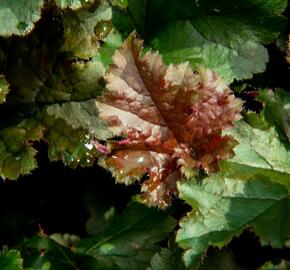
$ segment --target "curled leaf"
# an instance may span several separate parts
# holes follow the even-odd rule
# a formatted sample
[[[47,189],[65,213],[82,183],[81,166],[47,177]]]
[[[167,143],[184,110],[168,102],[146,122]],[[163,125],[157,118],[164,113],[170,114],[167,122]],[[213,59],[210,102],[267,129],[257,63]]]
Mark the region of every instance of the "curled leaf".
[[[176,191],[176,182],[183,173],[187,176],[201,168],[205,169],[208,173],[219,170],[219,160],[228,158],[234,155],[232,149],[237,143],[231,136],[222,136],[222,129],[232,126],[234,121],[239,120],[242,107],[242,102],[234,97],[228,87],[214,72],[200,67],[194,73],[188,63],[166,66],[158,53],[148,52],[141,59],[142,41],[136,38],[135,34],[131,34],[121,48],[117,50],[113,58],[113,63],[105,77],[108,91],[103,94],[97,102],[101,119],[105,120],[114,135],[124,137],[122,141],[113,140],[109,143],[110,153],[101,161],[101,165],[110,169],[118,181],[128,184],[146,172],[150,178],[144,182],[142,189],[144,201],[150,205],[167,206],[170,202],[170,195]]]

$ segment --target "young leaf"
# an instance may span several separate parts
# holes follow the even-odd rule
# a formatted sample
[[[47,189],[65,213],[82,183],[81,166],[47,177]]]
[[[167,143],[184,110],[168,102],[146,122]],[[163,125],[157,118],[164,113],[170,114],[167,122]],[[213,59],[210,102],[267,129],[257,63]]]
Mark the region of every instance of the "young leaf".
[[[15,1],[5,0],[1,0],[0,5],[0,36],[24,35],[30,32],[34,28],[34,23],[40,19],[41,9],[43,4],[43,0],[21,0]]]
[[[176,225],[175,220],[164,213],[155,209],[147,207],[143,205],[135,203],[131,203],[125,210],[120,217],[116,218],[105,231],[91,238],[80,241],[76,248],[76,252],[80,254],[89,256],[90,259],[82,265],[83,269],[111,269],[126,270],[145,269],[149,264],[152,257],[159,249],[158,242],[166,238]]]
[[[113,58],[114,63],[105,77],[108,89],[97,102],[101,118],[107,122],[115,136],[128,136],[120,141],[112,141],[110,146],[112,153],[100,162],[102,166],[110,169],[118,181],[128,184],[140,177],[147,171],[150,179],[143,184],[144,201],[151,205],[166,206],[170,200],[169,194],[175,190],[175,184],[181,173],[188,175],[193,172],[193,168],[204,168],[208,172],[219,170],[219,160],[226,159],[234,154],[232,149],[237,143],[229,136],[221,136],[222,129],[232,126],[234,121],[240,118],[240,112],[242,108],[241,101],[233,96],[230,90],[214,72],[200,68],[194,74],[188,63],[177,65],[165,66],[159,53],[147,52],[143,59],[140,56],[143,43],[132,34],[116,52]],[[102,148],[101,144],[96,144],[96,148]]]
[[[1,253],[0,251],[0,269],[3,270],[23,270],[22,263],[22,259],[19,251],[15,250],[8,250],[4,249]]]

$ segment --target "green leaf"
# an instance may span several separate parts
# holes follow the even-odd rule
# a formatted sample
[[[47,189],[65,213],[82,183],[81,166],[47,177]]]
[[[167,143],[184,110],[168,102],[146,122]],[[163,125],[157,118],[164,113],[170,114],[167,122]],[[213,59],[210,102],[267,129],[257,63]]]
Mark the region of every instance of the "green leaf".
[[[0,269],[3,270],[23,270],[22,263],[22,259],[19,251],[15,250],[8,250],[4,249],[0,255]]]
[[[279,264],[274,264],[271,262],[266,262],[265,264],[258,268],[258,270],[286,270],[290,269],[290,262],[286,260],[282,260]]]
[[[30,32],[34,27],[34,23],[40,19],[42,4],[43,6],[43,0],[19,0],[15,1],[5,0],[0,1],[0,26],[1,24],[0,32],[0,36],[24,35]]]
[[[228,131],[225,133],[232,135],[238,140],[239,144],[235,149],[236,155],[229,162],[249,167],[260,169],[264,169],[283,174],[288,175],[290,174],[290,148],[289,144],[281,142],[279,138],[279,134],[274,127],[271,127],[267,130],[262,130],[254,128],[247,124],[243,121],[241,121],[236,124],[235,128]],[[288,184],[285,180],[282,184]],[[247,171],[244,173],[247,174]]]
[[[10,102],[14,105],[35,103],[50,104],[58,102],[79,101],[83,101],[94,98],[103,90],[103,86],[99,82],[100,78],[104,75],[106,67],[110,62],[111,57],[116,48],[121,42],[120,38],[117,32],[112,30],[108,35],[100,40],[96,40],[94,28],[101,20],[110,20],[111,10],[107,4],[100,4],[93,13],[86,9],[75,11],[67,10],[60,13],[54,11],[41,21],[36,30],[26,39],[22,39],[4,40],[3,45],[9,60],[6,65],[5,76],[14,91]]]
[[[289,208],[290,204],[287,190],[279,184],[273,183],[265,176],[257,174],[246,181],[237,177],[227,177],[227,175],[220,174],[214,175],[203,180],[202,184],[198,184],[193,181],[189,183],[181,183],[179,186],[180,197],[190,204],[194,210],[185,218],[180,223],[181,228],[178,232],[177,237],[177,241],[182,248],[187,249],[184,258],[186,265],[193,267],[198,265],[201,256],[207,249],[209,245],[223,246],[230,241],[233,236],[239,234],[248,226],[253,226],[256,232],[264,241],[269,243],[275,247],[282,247],[287,228],[290,222],[289,215]]]
[[[84,267],[84,269],[122,269],[127,270],[144,269],[149,265],[151,257],[159,250],[158,242],[166,238],[174,228],[176,224],[175,220],[164,213],[164,212],[135,203],[131,203],[125,210],[120,217],[116,218],[103,233],[98,234],[94,237],[80,241],[77,247],[77,252],[80,254],[85,254],[91,258]]]
[[[41,137],[42,133],[42,127],[37,121],[31,120],[24,120],[17,125],[0,130],[0,175],[2,178],[17,179],[20,174],[27,174],[37,166],[36,162],[35,157],[37,151],[32,147],[30,142],[34,141],[38,141]]]
[[[239,234],[247,227],[253,227],[263,244],[270,244],[274,247],[282,247],[287,235],[290,231],[290,202],[289,197],[290,189],[290,163],[289,146],[282,144],[275,129],[263,130],[253,128],[241,120],[229,133],[241,143],[235,148],[236,156],[224,163],[222,171],[218,174],[212,175],[199,182],[195,180],[188,182],[179,182],[179,196],[192,206],[193,210],[180,223],[181,228],[177,235],[177,241],[182,248],[187,249],[184,256],[186,265],[194,268],[198,265],[201,257],[210,245],[221,247],[230,241],[232,237]]]
[[[103,86],[99,82],[100,78],[104,75],[106,67],[110,62],[110,58],[115,50],[121,43],[119,34],[113,30],[108,32],[107,35],[102,34],[102,38],[98,39],[95,34],[95,28],[99,22],[110,22],[111,16],[111,10],[107,3],[102,1],[100,5],[94,6],[93,11],[88,8],[75,11],[70,10],[60,11],[53,10],[42,19],[33,33],[26,39],[12,39],[4,40],[2,46],[9,60],[6,65],[5,71],[4,75],[14,91],[10,101],[14,105],[35,103],[50,104],[58,102],[79,101],[83,101],[94,98],[103,90]]]
[[[128,5],[128,0],[110,0],[110,2],[113,6],[117,6],[122,8],[126,8]]]
[[[70,126],[74,129],[82,128],[87,131],[89,135],[101,139],[105,139],[111,136],[110,132],[104,129],[104,126],[97,117],[98,115],[98,111],[94,99],[86,101],[78,102],[70,102],[59,104],[54,104],[46,107],[46,111],[49,116],[52,116],[57,119],[62,119]]]
[[[61,8],[63,9],[68,8],[75,10],[84,7],[90,6],[96,0],[55,0],[56,4]]]
[[[89,134],[87,130],[80,128],[75,129],[68,124],[62,119],[57,119],[53,116],[50,116],[43,112],[39,115],[39,119],[45,128],[43,135],[44,140],[48,142],[49,146],[48,150],[48,154],[51,161],[63,160],[64,164],[74,167],[79,165],[84,166],[92,166],[98,153],[93,147],[94,146],[90,143],[93,137]]]
[[[265,130],[269,128],[269,124],[265,119],[264,115],[262,114],[258,114],[252,111],[247,111],[243,113],[243,117],[244,121],[254,128],[261,129],[261,130]]]
[[[76,101],[82,101],[96,97],[103,88],[99,83],[100,76],[103,76],[105,70],[102,64],[93,60],[94,54],[88,60],[79,59],[77,55],[66,56],[60,51],[62,44],[62,36],[61,23],[57,20],[51,21],[43,21],[43,26],[46,30],[44,35],[42,27],[37,28],[32,34],[29,39],[13,40],[9,41],[4,45],[10,60],[7,64],[5,75],[7,80],[14,91],[9,102],[15,106],[21,104],[29,104],[34,103],[42,105],[59,102]],[[19,48],[18,50],[10,49],[15,47]]]
[[[63,14],[64,35],[65,41],[60,49],[71,57],[79,60],[80,63],[83,58],[85,61],[90,60],[86,63],[92,65],[92,71],[86,79],[90,81],[94,78],[96,82],[96,76],[100,77],[103,76],[107,67],[111,62],[112,56],[117,48],[123,43],[120,35],[116,30],[112,28],[112,21],[111,23],[112,12],[110,7],[107,2],[103,1],[97,7],[92,10],[83,9],[77,12],[68,11]]]
[[[245,268],[240,266],[237,261],[235,254],[228,248],[218,249],[220,248],[216,248],[208,251],[206,255],[202,260],[202,264],[201,264],[199,269],[202,270],[222,270],[226,269],[237,270],[244,270]]]
[[[3,102],[8,89],[8,83],[12,92],[9,96],[1,114],[1,122],[0,133],[12,133],[18,124],[26,121],[31,122],[42,132],[37,134],[37,140],[42,139],[48,143],[49,156],[52,161],[59,160],[73,167],[80,166],[91,166],[99,154],[90,143],[92,139],[104,140],[112,135],[99,119],[95,99],[104,88],[100,80],[111,61],[111,56],[122,41],[119,33],[111,28],[105,36],[102,32],[102,39],[97,39],[95,29],[99,22],[111,22],[111,10],[107,2],[102,1],[101,3],[88,4],[75,11],[71,10],[48,9],[33,32],[25,39],[21,38],[5,39],[1,40],[1,62],[3,60],[3,76],[1,75],[0,85],[3,93]],[[0,139],[0,173],[5,178],[16,179],[21,174],[28,173],[37,166],[34,156],[36,152],[31,144],[36,138],[22,138],[16,149],[11,150],[18,139],[4,141]],[[6,53],[2,58],[2,51]],[[29,124],[26,129],[29,133]],[[13,137],[7,134],[6,138]]]
[[[263,112],[263,114],[266,120],[273,125],[277,125],[285,134],[290,142],[290,93],[285,91],[281,89],[277,89],[275,92],[268,90],[260,91],[260,96],[259,94],[258,100],[263,101],[265,105]]]
[[[268,60],[267,50],[260,44],[255,41],[240,36],[240,42],[230,47],[215,40],[215,36],[226,31],[224,26],[232,22],[220,22],[213,19],[208,22],[203,23],[211,25],[207,28],[213,27],[217,27],[214,33],[210,33],[206,36],[200,32],[199,28],[190,21],[178,21],[167,25],[162,32],[156,34],[151,43],[152,48],[160,51],[166,63],[172,62],[179,63],[186,61],[190,62],[193,66],[202,65],[214,70],[229,83],[238,78],[238,80],[251,78],[253,73],[263,72],[266,68],[266,64]]]
[[[120,33],[116,32],[112,32],[104,39],[104,43],[100,49],[98,54],[95,56],[94,60],[102,63],[105,69],[106,70],[112,62],[112,57],[114,54],[117,48],[121,46],[123,41],[121,36]]]
[[[10,90],[9,87],[9,83],[6,81],[4,76],[0,74],[0,104],[2,104],[6,101],[6,97]]]
[[[290,192],[290,148],[289,144],[281,142],[279,134],[273,126],[268,129],[262,129],[254,128],[242,121],[240,122],[236,124],[236,128],[229,131],[227,133],[235,137],[239,141],[239,145],[235,149],[236,155],[228,162],[229,166],[226,165],[227,173],[228,176],[245,180],[249,180],[256,175],[262,175],[268,177],[273,181],[282,185]]]
[[[24,258],[24,270],[50,270],[54,269],[69,270],[74,270],[78,269],[83,270],[123,269],[134,270],[136,269],[145,270],[154,254],[161,249],[159,245],[160,241],[168,237],[176,225],[176,221],[163,212],[135,203],[131,203],[120,216],[113,221],[110,225],[107,225],[103,232],[97,234],[90,238],[79,241],[78,237],[74,235],[64,234],[54,234],[49,237],[41,233],[24,242],[20,247]],[[162,250],[160,254],[164,253]]]
[[[150,267],[149,267],[145,270],[185,270],[185,266],[183,262],[181,260],[180,254],[177,254],[177,252],[174,252],[169,249],[163,248],[162,248],[160,252],[156,253],[152,258],[150,263]]]
[[[61,50],[69,53],[75,56],[82,58],[87,58],[96,55],[100,46],[100,41],[102,40],[111,32],[112,28],[104,27],[104,22],[107,22],[108,25],[111,24],[111,19],[112,13],[108,3],[103,1],[103,2],[91,11],[84,9],[74,12],[70,10],[65,11],[63,15],[64,36],[65,40]]]
[[[70,247],[77,243],[80,239],[79,236],[71,234],[65,233],[66,234],[55,233],[50,235],[49,234],[49,238],[53,240],[60,245],[64,246],[69,248]]]
[[[261,45],[274,41],[285,26],[285,19],[280,15],[287,5],[287,0],[276,0],[272,1],[260,0],[235,1],[231,3],[225,0],[211,1],[195,1],[183,0],[179,1],[151,0],[129,0],[127,11],[128,23],[124,23],[123,17],[117,14],[116,26],[129,28],[130,22],[154,50],[158,50],[163,56],[166,63],[178,63],[189,61],[194,67],[201,64],[218,72],[227,82],[244,79],[251,78],[253,73],[264,72],[268,59],[267,50]]]
[[[21,248],[24,259],[24,270],[50,270],[54,269],[69,270],[74,270],[78,269],[77,264],[77,260],[74,254],[67,248],[58,244],[58,243],[46,236],[41,235],[35,236],[23,243]]]
[[[86,223],[86,231],[89,236],[91,236],[101,232],[105,229],[108,224],[112,222],[117,213],[115,208],[109,198],[105,198],[102,190],[90,190],[86,190],[84,194],[84,201],[83,205],[85,206],[86,211],[89,216]]]

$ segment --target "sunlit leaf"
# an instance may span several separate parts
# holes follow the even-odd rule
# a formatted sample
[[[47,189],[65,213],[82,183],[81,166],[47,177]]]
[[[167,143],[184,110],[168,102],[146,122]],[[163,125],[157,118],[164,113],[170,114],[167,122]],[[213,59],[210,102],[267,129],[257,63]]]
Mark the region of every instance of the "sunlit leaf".
[[[142,59],[140,55],[143,44],[132,33],[113,57],[114,62],[105,77],[108,89],[98,100],[97,105],[100,111],[100,118],[106,122],[114,135],[124,137],[122,141],[114,141],[108,146],[111,150],[111,154],[103,159],[99,164],[110,169],[118,181],[128,184],[142,176],[146,171],[149,175],[149,180],[143,183],[144,201],[151,205],[166,206],[170,201],[170,193],[174,192],[176,182],[181,174],[189,175],[199,168],[203,168],[208,172],[219,171],[219,160],[226,159],[234,154],[232,149],[237,143],[229,136],[221,136],[222,129],[232,126],[234,121],[240,118],[239,112],[242,108],[240,100],[235,98],[224,82],[212,71],[200,68],[194,74],[188,63],[166,66],[158,53],[148,52]],[[103,152],[102,145],[98,144],[96,148]]]
[[[290,230],[289,193],[290,173],[289,148],[279,141],[279,137],[274,128],[267,131],[253,128],[241,121],[236,128],[229,132],[241,143],[235,148],[236,156],[225,163],[222,172],[203,179],[201,183],[195,180],[179,184],[179,195],[194,208],[180,223],[181,228],[177,235],[177,243],[186,250],[184,257],[187,266],[196,267],[200,262],[201,257],[210,245],[221,247],[228,243],[232,237],[239,234],[247,227],[253,227],[263,244],[269,244],[274,247],[282,248]]]

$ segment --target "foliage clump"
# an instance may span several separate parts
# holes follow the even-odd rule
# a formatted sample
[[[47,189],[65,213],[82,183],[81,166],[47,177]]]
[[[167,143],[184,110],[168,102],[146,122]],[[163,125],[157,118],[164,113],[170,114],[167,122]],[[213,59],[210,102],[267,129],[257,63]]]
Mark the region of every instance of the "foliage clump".
[[[100,191],[85,207],[91,215],[87,223],[87,231],[77,235],[55,231],[46,235],[45,224],[41,224],[40,232],[33,230],[34,235],[11,233],[16,237],[9,242],[2,239],[7,225],[11,231],[23,224],[12,217],[16,213],[0,214],[0,268],[6,270],[85,269],[144,269],[148,270],[201,269],[221,263],[224,268],[241,269],[242,262],[237,260],[231,250],[231,240],[246,230],[256,234],[261,245],[288,251],[290,232],[289,196],[290,186],[290,94],[286,79],[289,71],[285,11],[288,4],[286,0],[200,1],[178,0],[25,0],[13,1],[3,0],[0,5],[0,174],[3,184],[37,172],[41,157],[48,157],[51,162],[60,161],[71,168],[90,167],[102,178],[96,181]],[[118,208],[125,198],[115,198],[106,205],[100,198],[103,192],[108,195],[111,191],[102,190],[103,185],[110,181],[110,176],[103,177],[99,165],[111,171],[117,182],[128,184],[140,180],[141,190],[135,185],[129,197],[132,201],[125,207]],[[288,265],[287,256],[278,261],[263,261],[262,269],[279,269]],[[28,212],[24,219],[29,226],[39,221]],[[212,247],[223,248],[210,258]]]

